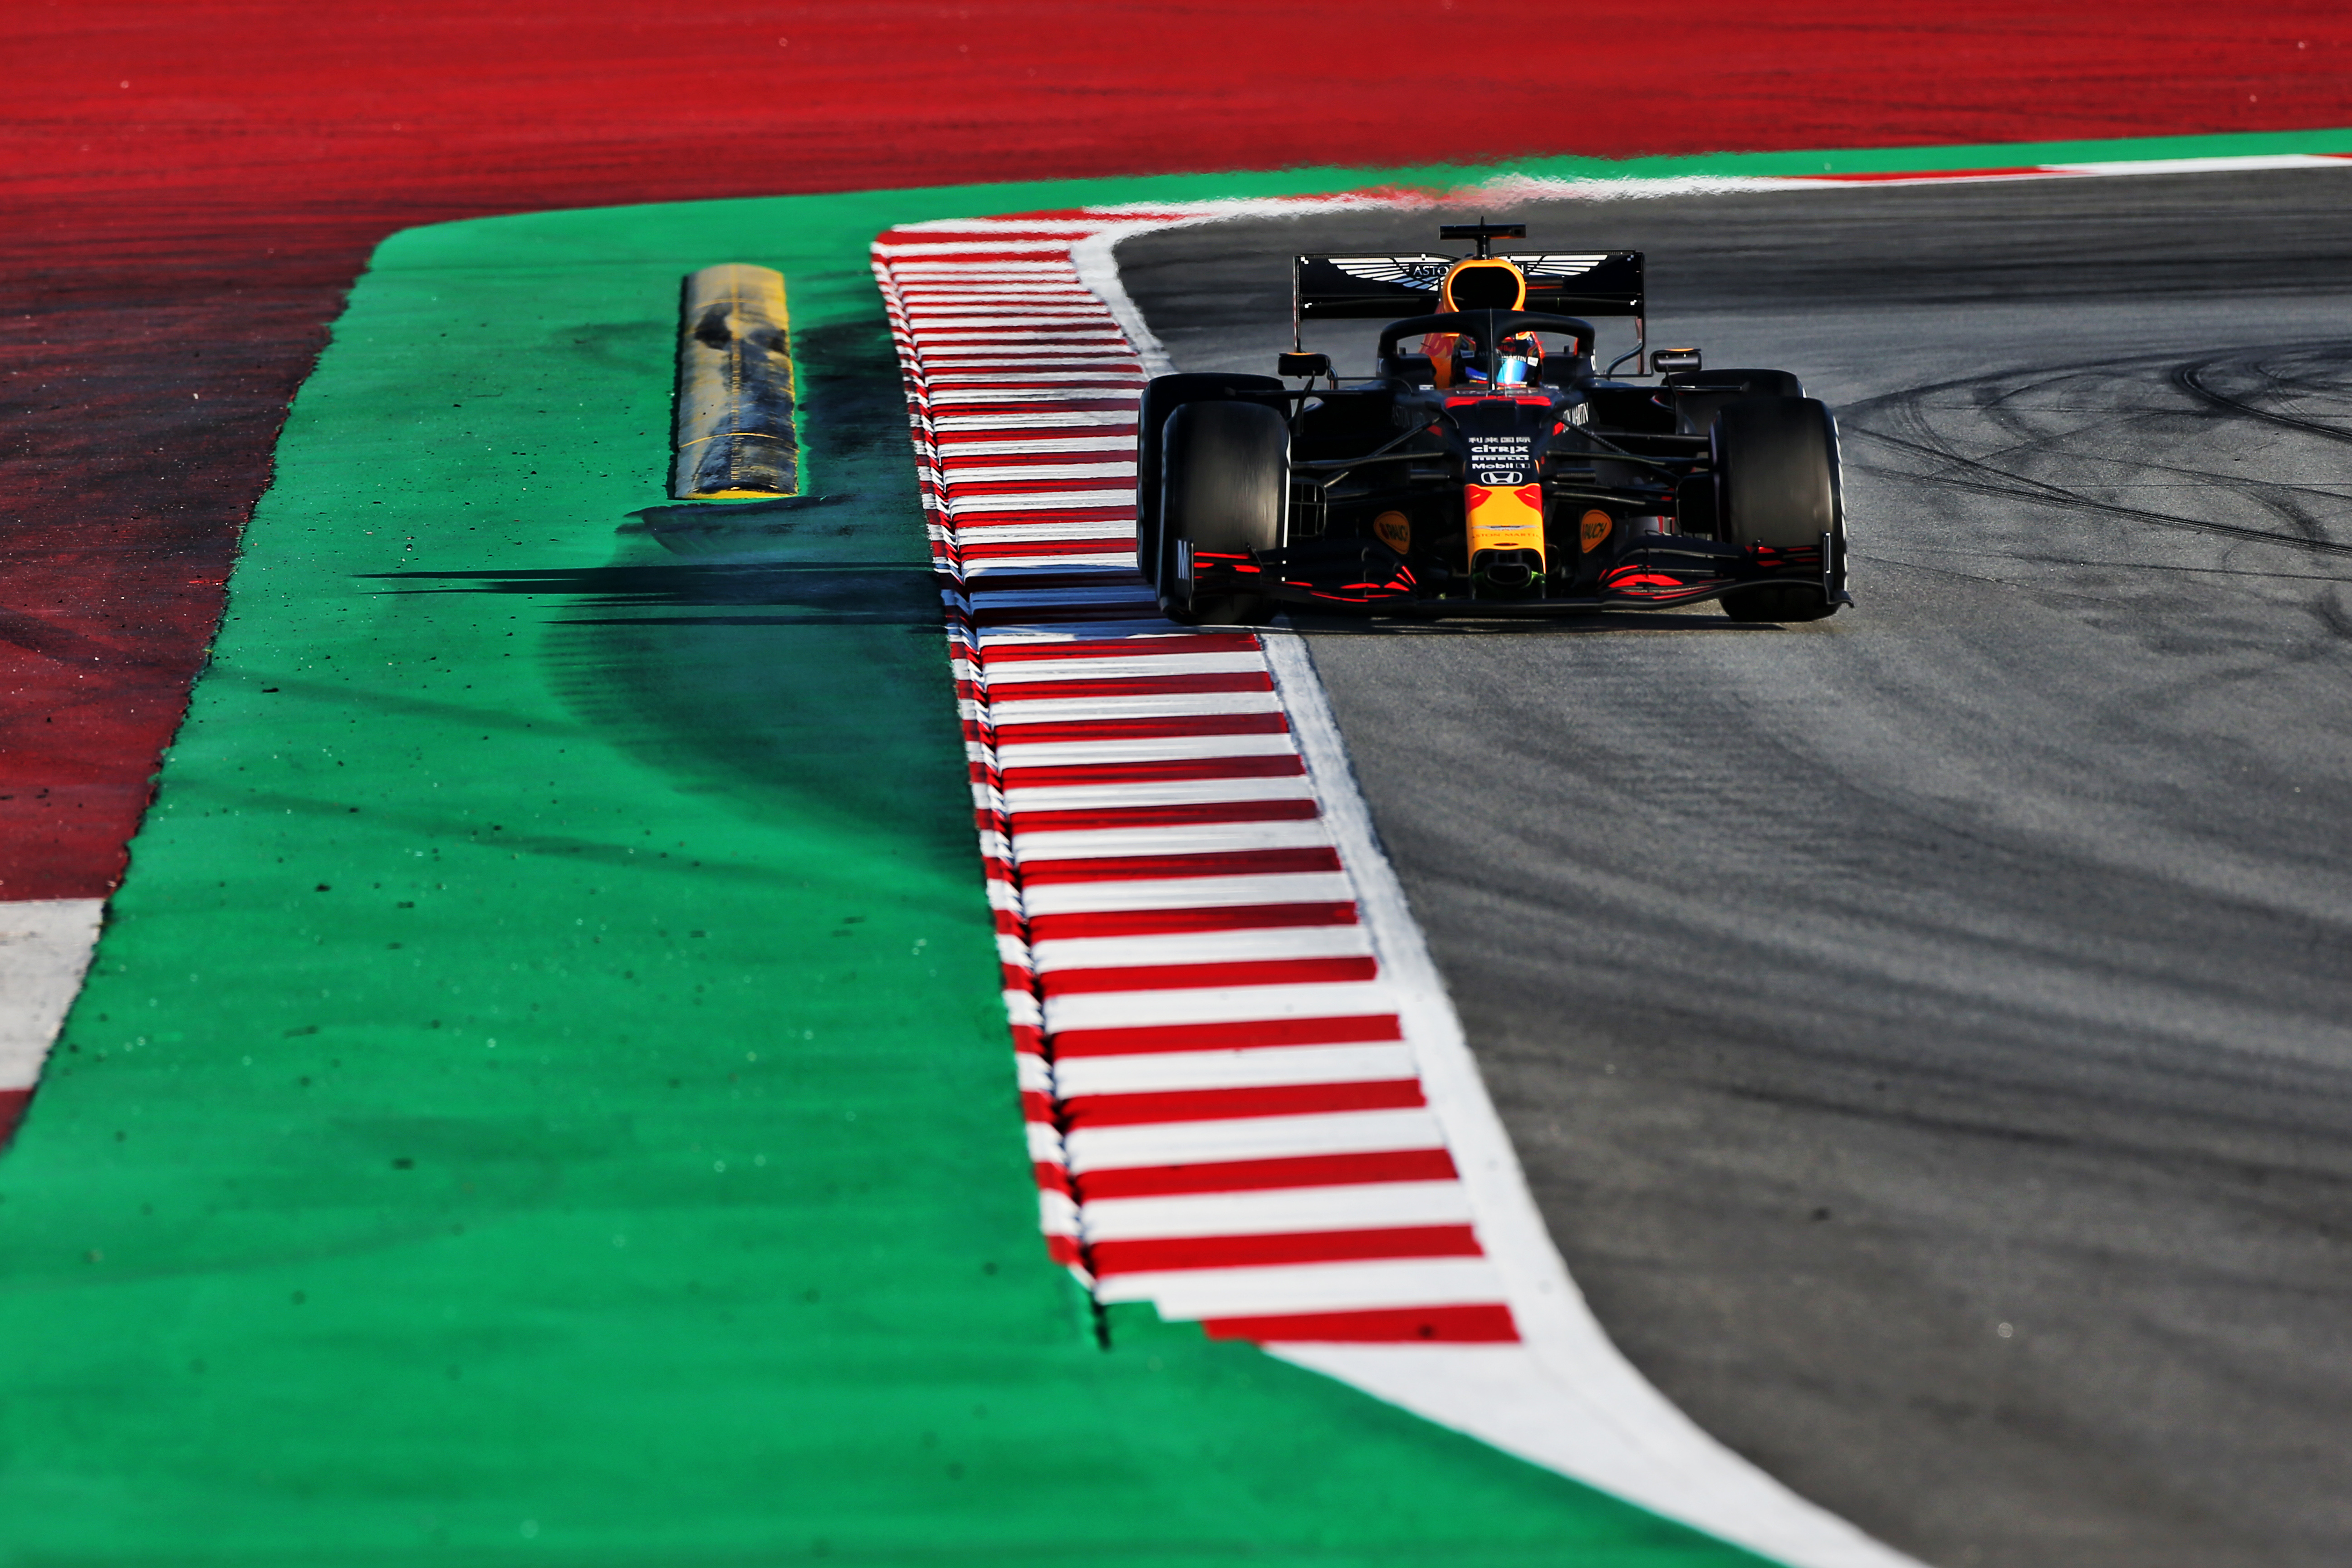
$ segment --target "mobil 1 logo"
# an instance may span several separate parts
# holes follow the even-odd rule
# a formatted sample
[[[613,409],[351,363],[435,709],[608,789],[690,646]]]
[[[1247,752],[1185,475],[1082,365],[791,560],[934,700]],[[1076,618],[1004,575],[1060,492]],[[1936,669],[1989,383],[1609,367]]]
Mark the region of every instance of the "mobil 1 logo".
[[[1496,437],[1475,436],[1469,437],[1469,468],[1479,484],[1489,487],[1517,487],[1530,482],[1533,466],[1533,440],[1520,436]]]

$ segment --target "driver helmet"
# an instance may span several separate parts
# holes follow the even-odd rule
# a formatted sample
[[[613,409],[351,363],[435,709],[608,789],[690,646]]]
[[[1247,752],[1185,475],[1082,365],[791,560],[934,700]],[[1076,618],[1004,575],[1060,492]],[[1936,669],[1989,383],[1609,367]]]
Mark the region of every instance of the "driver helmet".
[[[1479,343],[1467,333],[1430,332],[1423,339],[1422,353],[1430,358],[1436,372],[1438,386],[1444,387],[1459,383],[1487,384],[1487,375],[1478,363]],[[1500,342],[1494,384],[1521,386],[1531,382],[1544,355],[1538,336],[1531,332],[1508,336]]]
[[[1532,380],[1541,363],[1542,351],[1539,340],[1534,333],[1523,333],[1506,338],[1499,343],[1494,382],[1497,385],[1526,385]]]

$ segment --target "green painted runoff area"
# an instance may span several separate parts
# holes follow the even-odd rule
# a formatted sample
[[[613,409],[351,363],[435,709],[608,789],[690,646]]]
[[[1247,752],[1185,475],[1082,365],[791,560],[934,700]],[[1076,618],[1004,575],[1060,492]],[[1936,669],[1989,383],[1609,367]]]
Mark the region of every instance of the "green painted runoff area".
[[[890,222],[1076,205],[1461,183],[1490,170],[1339,171],[979,187],[557,213],[410,230],[384,244],[294,408],[233,584],[229,609],[81,998],[0,1182],[0,1564],[390,1564],[536,1560],[577,1564],[960,1563],[1718,1564],[1755,1559],[1256,1352],[1123,1309],[1108,1348],[1038,1236],[949,677],[892,356],[864,246]],[[663,500],[678,278],[729,259],[777,266],[790,278],[811,493],[791,503],[682,507]],[[1517,166],[1535,174],[1757,173],[2352,148],[2343,135]]]
[[[650,207],[426,228],[386,243],[296,406],[236,574],[228,614],[85,995],[0,1185],[0,1562],[310,1564],[541,1558],[576,1563],[1717,1563],[1740,1554],[1239,1345],[1128,1312],[1103,1351],[1082,1298],[1040,1239],[948,668],[895,363],[863,245],[898,208],[871,199]],[[787,271],[802,366],[813,493],[794,504],[684,507],[663,500],[679,276],[734,258]]]

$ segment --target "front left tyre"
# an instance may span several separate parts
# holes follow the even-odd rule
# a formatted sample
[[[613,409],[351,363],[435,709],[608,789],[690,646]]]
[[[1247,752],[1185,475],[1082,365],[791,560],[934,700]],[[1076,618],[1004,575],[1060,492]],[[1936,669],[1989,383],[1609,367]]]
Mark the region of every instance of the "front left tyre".
[[[1176,373],[1153,378],[1145,386],[1139,407],[1137,453],[1137,562],[1139,571],[1156,586],[1160,552],[1161,455],[1165,424],[1177,408],[1190,402],[1283,395],[1286,384],[1277,378],[1243,373]]]
[[[1186,564],[1192,552],[1234,552],[1278,549],[1284,541],[1288,493],[1288,427],[1280,414],[1267,405],[1233,401],[1183,403],[1168,417],[1161,436],[1159,553],[1154,579],[1162,613],[1181,624],[1261,624],[1273,614],[1274,600],[1263,595],[1227,592],[1198,593]]]

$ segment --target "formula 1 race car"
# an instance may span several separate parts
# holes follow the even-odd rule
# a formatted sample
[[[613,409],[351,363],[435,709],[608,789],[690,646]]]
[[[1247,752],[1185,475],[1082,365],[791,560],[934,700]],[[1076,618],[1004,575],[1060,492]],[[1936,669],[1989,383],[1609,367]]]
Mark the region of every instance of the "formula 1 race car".
[[[1524,225],[1444,225],[1441,237],[1475,241],[1474,256],[1298,256],[1294,264],[1294,352],[1280,355],[1279,376],[1184,373],[1152,379],[1142,396],[1138,428],[1138,560],[1165,614],[1184,624],[1263,622],[1278,604],[1418,612],[1661,607],[1717,598],[1736,620],[1807,621],[1832,615],[1847,598],[1840,460],[1834,418],[1789,372],[1705,369],[1696,350],[1653,352],[1646,381],[1612,379],[1629,359],[1642,375],[1644,263],[1640,251],[1494,255],[1495,238],[1525,238]],[[1380,318],[1434,303],[1381,330],[1376,376],[1342,385],[1326,354],[1303,352],[1304,321]],[[1596,374],[1589,315],[1633,317],[1635,347]]]

